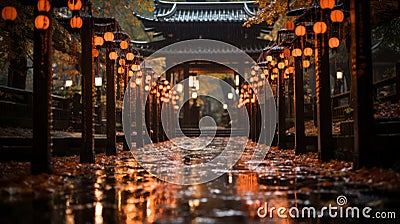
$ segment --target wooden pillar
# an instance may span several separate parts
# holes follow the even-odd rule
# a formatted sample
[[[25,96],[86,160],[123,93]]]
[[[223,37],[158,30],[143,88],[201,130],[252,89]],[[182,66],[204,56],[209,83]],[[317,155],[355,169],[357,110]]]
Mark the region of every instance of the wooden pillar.
[[[183,121],[181,125],[181,126],[185,127],[189,127],[191,122],[190,109],[189,101],[186,101],[182,107],[183,113]],[[184,81],[184,91],[183,89],[184,95],[184,99],[189,99],[191,98],[189,90],[189,85],[187,80],[185,83]],[[184,79],[188,79],[189,77],[189,63],[184,63],[183,65],[184,75]]]
[[[82,131],[82,144],[80,158],[81,163],[95,163],[94,144],[94,86],[93,63],[93,59],[92,55],[94,26],[93,19],[91,16],[84,16],[83,19],[83,26],[81,30],[82,55],[81,59],[82,77],[82,124],[83,124]]]
[[[302,57],[295,57],[295,63],[294,86],[294,95],[295,117],[295,153],[297,154],[306,153],[305,140],[305,136],[304,113],[304,87],[303,80]]]
[[[107,129],[106,133],[107,139],[106,151],[106,155],[117,155],[116,142],[116,108],[115,110],[116,104],[116,96],[115,77],[114,73],[115,73],[115,60],[110,60],[109,55],[111,51],[110,46],[107,46],[106,55],[106,112],[107,118],[106,125]]]
[[[352,87],[352,97],[354,108],[353,116],[354,122],[354,148],[355,152],[354,159],[354,167],[358,168],[362,166],[371,166],[374,162],[375,156],[371,151],[371,137],[373,137],[373,127],[374,122],[373,117],[373,78],[371,52],[371,26],[370,22],[371,18],[370,11],[370,1],[368,0],[363,1],[351,0],[351,29],[352,33],[351,42],[351,58],[352,66],[351,75],[352,79],[351,83]]]
[[[329,52],[328,37],[328,31],[323,34],[317,34],[316,37],[315,57],[316,83],[316,96],[317,116],[318,138],[318,148],[319,158],[323,161],[329,161],[334,158],[334,154],[332,144],[332,118],[331,105],[330,82]]]
[[[43,30],[34,29],[34,56],[33,93],[33,147],[31,165],[31,174],[52,173],[51,148],[51,137],[50,133],[52,125],[51,107],[52,93],[52,16],[51,18],[52,13],[50,9],[50,13],[46,13],[50,21],[49,29]],[[36,6],[35,8],[35,18],[39,13]]]
[[[285,115],[286,111],[285,104],[285,87],[284,74],[284,70],[279,70],[278,81],[278,149],[282,149],[286,148],[285,137],[286,136],[285,129]]]
[[[142,102],[142,98],[141,91],[143,83],[143,79],[139,85],[136,85],[136,125],[137,129],[136,142],[136,147],[139,148],[143,147],[144,143],[143,138],[143,115]],[[140,79],[142,79],[141,76]]]

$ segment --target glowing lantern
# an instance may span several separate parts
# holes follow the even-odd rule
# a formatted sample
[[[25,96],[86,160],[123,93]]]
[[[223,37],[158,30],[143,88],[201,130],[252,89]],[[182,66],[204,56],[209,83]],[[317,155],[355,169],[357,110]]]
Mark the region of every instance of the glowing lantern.
[[[97,58],[99,55],[99,51],[97,49],[93,49],[92,52],[93,57]]]
[[[68,8],[72,11],[78,11],[82,8],[82,4],[81,0],[68,0]]]
[[[340,10],[333,10],[331,13],[330,17],[332,22],[336,22],[340,23],[341,22],[344,20],[344,13]]]
[[[280,69],[284,69],[285,67],[285,66],[284,62],[280,62],[279,64],[278,62],[278,68]]]
[[[17,9],[16,11],[15,7],[9,6],[7,6],[2,9],[2,18],[7,21],[7,20],[12,21],[14,21],[16,19],[17,15]]]
[[[267,62],[271,62],[273,59],[271,55],[268,55],[266,58]]]
[[[303,54],[306,56],[311,56],[312,55],[312,51],[314,51],[310,48],[308,47],[304,49]]]
[[[39,12],[49,12],[51,8],[51,5],[49,1],[47,0],[39,0],[37,6]]]
[[[335,0],[320,0],[320,7],[323,9],[330,9],[334,8],[335,4]]]
[[[326,32],[327,30],[327,26],[325,22],[319,21],[320,22],[316,22],[313,27],[314,32],[317,34],[322,34]]]
[[[114,51],[113,51],[109,53],[109,59],[114,61],[115,60],[116,60],[118,56],[116,52]]]
[[[118,70],[118,74],[123,74],[125,71],[123,67],[119,67]]]
[[[120,44],[120,48],[124,50],[128,48],[129,45],[127,41],[121,41]]]
[[[283,53],[285,57],[289,57],[291,53],[289,49],[284,49],[284,52]]]
[[[339,46],[340,42],[338,38],[334,37],[333,37],[329,39],[329,47],[332,48],[337,48]]]
[[[94,39],[94,44],[95,46],[99,46],[99,47],[103,45],[104,43],[104,39],[103,38],[99,36],[95,36]]]
[[[304,60],[303,63],[303,68],[308,68],[310,65],[310,61],[306,60]]]
[[[292,56],[297,57],[302,55],[302,53],[301,49],[297,48],[296,48],[292,50]]]
[[[130,61],[134,60],[134,54],[132,53],[128,53],[126,54],[126,58],[129,62]]]
[[[112,42],[114,39],[114,34],[111,32],[106,32],[104,35],[104,40],[108,42]]]
[[[278,68],[274,68],[273,71],[273,73],[278,74],[276,73],[280,73],[279,72]]]
[[[43,15],[40,15],[35,18],[35,25],[36,29],[43,30],[47,30],[50,25],[50,20],[47,16]]]
[[[291,31],[295,29],[295,25],[293,21],[287,21],[286,25],[286,29]]]
[[[304,36],[306,34],[306,30],[305,26],[299,25],[301,26],[298,26],[296,27],[295,32],[296,36]]]
[[[71,28],[76,29],[78,29],[82,27],[83,23],[82,18],[78,16],[75,16],[71,18],[70,21]]]
[[[288,73],[293,74],[295,72],[295,68],[292,66],[288,68]]]
[[[125,59],[121,58],[118,63],[120,64],[118,65],[124,66],[126,63]]]

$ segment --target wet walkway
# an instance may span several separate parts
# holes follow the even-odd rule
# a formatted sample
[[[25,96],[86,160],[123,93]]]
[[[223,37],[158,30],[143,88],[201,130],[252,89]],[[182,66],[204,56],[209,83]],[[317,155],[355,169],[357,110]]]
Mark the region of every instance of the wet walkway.
[[[188,186],[177,185],[158,180],[141,168],[130,153],[121,151],[118,157],[97,156],[97,165],[81,165],[77,163],[79,157],[63,157],[54,159],[55,175],[14,179],[11,183],[1,180],[0,209],[0,223],[364,223],[374,221],[378,223],[396,223],[396,219],[379,220],[375,219],[361,219],[329,218],[325,210],[323,218],[279,218],[276,210],[262,218],[258,217],[266,213],[259,206],[290,208],[295,207],[300,210],[305,207],[315,207],[317,212],[324,206],[337,206],[339,196],[346,196],[343,208],[357,206],[361,209],[367,206],[372,208],[371,215],[378,211],[393,211],[400,216],[400,191],[398,187],[399,173],[386,172],[379,169],[351,171],[351,163],[333,161],[329,163],[321,163],[314,154],[296,156],[292,150],[281,151],[272,148],[263,162],[255,171],[248,171],[246,162],[254,149],[254,143],[249,143],[242,157],[231,171],[210,182],[198,185]],[[178,150],[169,142],[159,144],[156,149],[168,153],[175,152],[170,158],[173,163],[188,163],[195,164],[206,162],[218,155],[226,144],[226,138],[215,138],[204,150]],[[151,157],[152,153],[145,147],[142,155]],[[169,169],[170,175],[183,175],[177,170]],[[14,169],[24,168],[24,164],[15,163]],[[1,172],[6,175],[11,169]],[[185,156],[189,156],[191,161],[185,160]],[[187,144],[196,145],[195,141]]]

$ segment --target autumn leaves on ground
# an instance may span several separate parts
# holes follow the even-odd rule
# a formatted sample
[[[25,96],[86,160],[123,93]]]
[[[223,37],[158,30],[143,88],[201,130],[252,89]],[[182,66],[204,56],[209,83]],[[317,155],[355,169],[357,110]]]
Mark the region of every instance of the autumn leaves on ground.
[[[30,164],[27,162],[8,162],[0,163],[0,173],[2,174],[0,178],[0,196],[27,197],[32,196],[36,197],[51,194],[66,187],[72,181],[76,178],[96,178],[96,170],[100,170],[106,167],[120,165],[134,156],[128,151],[121,151],[122,146],[119,145],[118,156],[106,156],[100,153],[96,157],[96,164],[79,164],[79,156],[57,157],[53,157],[53,175],[44,174],[37,176],[30,176]],[[320,161],[315,153],[311,153],[300,155],[295,155],[293,150],[279,150],[273,147],[266,156],[266,160],[262,164],[262,170],[266,170],[266,175],[278,164],[284,164],[287,168],[289,165],[294,173],[297,170],[311,170],[320,177],[328,177],[337,180],[342,180],[356,184],[368,185],[372,189],[387,191],[396,191],[400,189],[400,173],[392,170],[388,170],[380,168],[364,168],[357,170],[352,170],[352,163],[348,162],[334,160],[324,163]],[[323,181],[322,185],[328,185],[333,183]],[[247,147],[254,147],[250,143]],[[279,172],[274,175],[281,175]],[[139,164],[135,165],[139,168]]]

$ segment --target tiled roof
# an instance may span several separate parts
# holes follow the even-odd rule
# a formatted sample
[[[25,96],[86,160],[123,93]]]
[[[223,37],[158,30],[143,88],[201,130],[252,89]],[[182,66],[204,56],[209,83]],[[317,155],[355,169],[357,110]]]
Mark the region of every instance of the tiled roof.
[[[164,22],[238,22],[242,23],[245,22],[247,17],[254,15],[258,8],[252,1],[236,2],[167,2],[158,0],[154,0],[155,4],[153,17],[149,18],[138,15],[137,16],[143,19]]]

